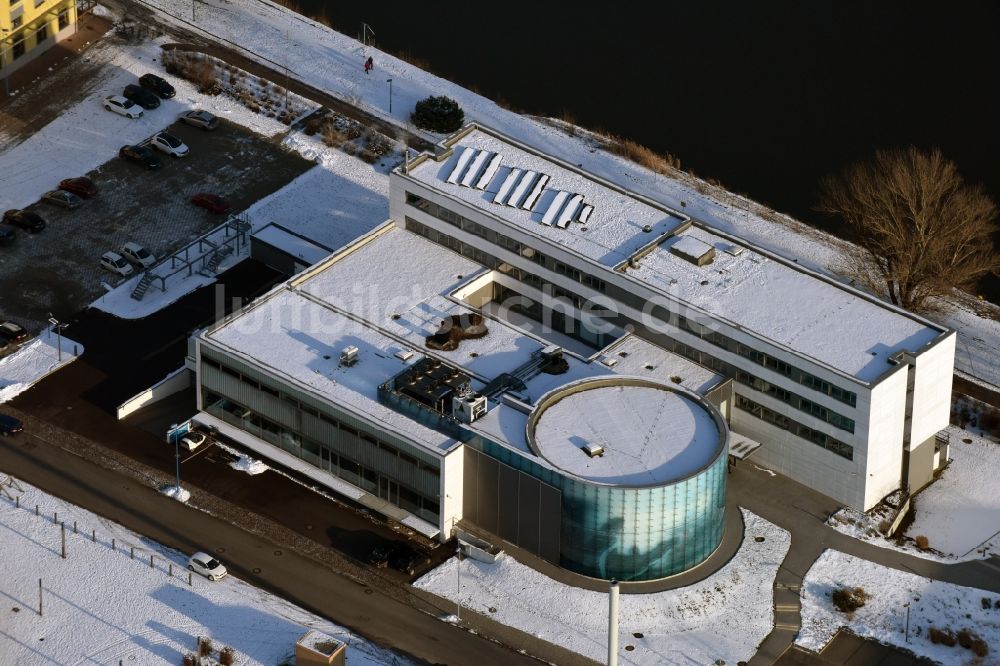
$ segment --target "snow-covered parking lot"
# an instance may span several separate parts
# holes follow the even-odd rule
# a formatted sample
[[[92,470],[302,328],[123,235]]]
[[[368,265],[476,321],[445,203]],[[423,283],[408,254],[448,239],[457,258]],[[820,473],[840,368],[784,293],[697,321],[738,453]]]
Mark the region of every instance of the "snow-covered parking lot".
[[[189,587],[184,555],[168,549],[78,507],[65,503],[20,481],[23,493],[8,485],[3,488],[19,499],[20,508],[0,492],[0,543],[4,543],[0,563],[0,664],[115,664],[122,663],[146,666],[176,666],[196,645],[198,636],[210,637],[216,644],[235,647],[238,666],[273,666],[292,654],[295,643],[310,627],[347,643],[349,665],[408,664],[406,659],[371,644],[350,632],[231,576],[214,583],[195,575]],[[52,521],[54,512],[68,527],[66,560],[61,558],[60,527]],[[39,578],[42,582],[43,614],[38,613]],[[71,534],[74,520],[82,533]],[[91,529],[96,529],[96,542],[90,540]],[[40,515],[35,516],[34,505],[40,505]],[[154,556],[154,568],[149,567],[149,556]]]

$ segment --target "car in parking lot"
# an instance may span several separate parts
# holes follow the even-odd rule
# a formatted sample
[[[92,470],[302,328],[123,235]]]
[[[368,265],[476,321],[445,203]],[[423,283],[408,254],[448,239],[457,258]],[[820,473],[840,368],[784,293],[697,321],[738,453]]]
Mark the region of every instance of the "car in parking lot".
[[[180,139],[169,133],[164,131],[156,134],[150,141],[151,145],[162,152],[174,157],[185,157],[189,151],[188,147]]]
[[[27,330],[23,327],[16,323],[11,321],[0,321],[0,342],[9,343],[17,343],[26,340],[28,336]]]
[[[143,117],[143,111],[139,106],[122,96],[112,95],[105,98],[103,103],[104,108],[131,119],[137,119]]]
[[[161,77],[151,73],[143,74],[139,79],[139,85],[164,99],[174,98],[175,94],[174,87]]]
[[[16,209],[6,210],[3,216],[3,221],[23,229],[34,234],[46,228],[46,221],[38,215],[29,211]]]
[[[182,437],[179,443],[180,447],[188,451],[193,451],[207,441],[207,436],[203,433],[192,430]]]
[[[367,558],[367,563],[377,568],[384,568],[388,566],[389,557],[392,555],[392,547],[388,545],[378,545],[370,552]]]
[[[101,267],[109,271],[124,277],[131,275],[134,269],[128,261],[118,253],[108,251],[101,256],[100,263]]]
[[[194,110],[182,114],[177,118],[181,122],[207,130],[214,130],[219,124],[219,119],[214,115],[206,111],[200,110]]]
[[[23,424],[20,420],[8,415],[0,414],[0,435],[6,436],[18,433],[23,431]]]
[[[133,242],[126,242],[120,249],[120,253],[124,258],[130,262],[138,265],[143,268],[148,268],[156,263],[156,257],[140,244]]]
[[[160,104],[160,99],[153,93],[146,89],[134,84],[129,84],[124,88],[122,96],[145,109],[150,110],[158,108]]]
[[[217,195],[205,192],[196,194],[191,197],[191,202],[198,206],[206,209],[213,213],[226,213],[230,211],[230,203],[223,198]]]
[[[142,165],[151,170],[160,168],[162,164],[160,157],[155,154],[153,150],[146,146],[138,145],[128,145],[122,147],[119,152],[120,157],[128,161]]]
[[[430,562],[429,556],[405,544],[397,544],[389,558],[388,563],[390,567],[411,576],[415,574],[418,567]]]
[[[0,226],[0,246],[8,246],[14,243],[16,236],[14,230],[6,226]]]
[[[83,199],[69,191],[59,189],[46,192],[42,197],[43,202],[55,205],[60,207],[72,209],[79,207],[83,203]]]
[[[188,559],[188,569],[193,572],[197,573],[206,577],[211,581],[216,581],[226,576],[228,572],[226,568],[216,559],[207,553],[201,552],[196,552]]]
[[[82,198],[90,198],[94,197],[98,194],[98,190],[96,186],[89,178],[83,177],[76,177],[62,180],[59,184],[59,189],[70,192]]]

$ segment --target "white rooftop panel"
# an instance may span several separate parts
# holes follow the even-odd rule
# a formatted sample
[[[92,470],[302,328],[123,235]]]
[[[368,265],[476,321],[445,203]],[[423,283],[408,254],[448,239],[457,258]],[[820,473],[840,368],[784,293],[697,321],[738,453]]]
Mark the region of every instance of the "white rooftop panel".
[[[482,150],[475,156],[467,169],[460,182],[461,186],[470,187],[478,180],[480,173],[493,154],[488,151]]]
[[[448,183],[456,184],[465,172],[466,168],[473,157],[478,151],[473,148],[463,148],[456,161],[453,169],[447,179]]]
[[[502,155],[496,152],[492,157],[478,180],[475,184],[475,188],[481,190],[486,189],[494,177],[502,162]]]
[[[518,168],[512,168],[506,176],[499,189],[493,198],[493,203],[498,204],[505,204],[516,183],[517,183],[523,171]]]
[[[529,189],[535,181],[538,172],[532,170],[528,170],[523,173],[514,190],[505,204],[510,207],[517,208],[524,199]]]
[[[587,204],[582,207],[579,212],[576,219],[579,223],[586,224],[594,210],[594,206]]]
[[[570,222],[575,216],[583,201],[583,196],[579,194],[575,194],[566,204],[556,220],[555,225],[559,228],[566,229]]]
[[[713,250],[713,246],[690,235],[683,235],[675,240],[668,241],[666,245],[675,251],[680,253],[689,258],[696,261]]]
[[[569,199],[571,193],[564,191],[559,191],[551,201],[544,214],[541,220],[542,224],[550,226],[558,216],[567,200]]]
[[[546,184],[549,182],[550,178],[547,174],[542,174],[537,181],[531,191],[522,203],[520,208],[531,211]]]

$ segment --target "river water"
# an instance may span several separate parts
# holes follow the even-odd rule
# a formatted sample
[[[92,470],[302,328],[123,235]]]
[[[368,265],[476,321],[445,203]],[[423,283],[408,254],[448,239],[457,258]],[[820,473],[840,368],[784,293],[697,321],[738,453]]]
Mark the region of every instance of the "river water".
[[[1000,200],[1000,137],[997,114],[1000,62],[1000,3],[938,3],[922,9],[915,4],[832,1],[600,3],[597,10],[578,3],[532,2],[483,3],[449,0],[344,3],[320,0],[289,0],[281,3],[354,37],[360,34],[362,21],[373,27],[377,47],[417,58],[437,74],[532,114],[567,115],[581,125],[610,131],[679,158],[685,168],[835,234],[843,231],[813,210],[820,178],[884,147],[940,147],[970,182],[982,183],[995,200]],[[1000,298],[1000,279],[985,281],[979,289],[996,303]]]

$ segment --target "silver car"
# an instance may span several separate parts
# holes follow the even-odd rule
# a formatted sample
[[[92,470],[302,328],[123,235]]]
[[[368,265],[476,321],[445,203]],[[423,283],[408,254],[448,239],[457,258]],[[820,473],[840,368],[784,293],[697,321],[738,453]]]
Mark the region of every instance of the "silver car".
[[[218,126],[219,120],[216,116],[206,111],[200,110],[185,112],[179,116],[178,120],[187,124],[207,130],[213,130]]]
[[[151,140],[150,144],[160,151],[173,157],[185,157],[189,151],[188,147],[179,139],[166,131],[157,133]]]
[[[227,569],[217,560],[209,554],[202,552],[197,552],[190,557],[188,561],[188,569],[193,572],[197,573],[206,577],[211,581],[219,580],[227,575]]]
[[[60,207],[72,209],[79,207],[83,203],[83,199],[73,193],[63,190],[55,190],[45,193],[42,197],[42,201],[46,203],[52,204]]]

